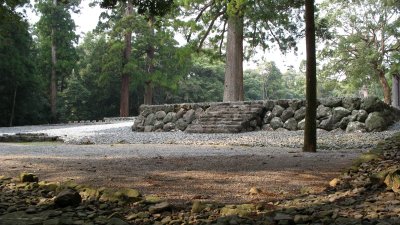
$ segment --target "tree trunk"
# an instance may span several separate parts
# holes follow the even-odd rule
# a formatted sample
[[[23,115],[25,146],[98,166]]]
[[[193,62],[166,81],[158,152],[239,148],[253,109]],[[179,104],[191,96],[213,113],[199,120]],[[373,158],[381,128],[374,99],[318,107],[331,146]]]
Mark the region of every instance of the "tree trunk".
[[[244,101],[243,80],[243,21],[243,17],[235,15],[230,15],[228,19],[227,45],[226,52],[226,63],[225,74],[224,93],[223,100],[224,102],[231,101]]]
[[[15,86],[13,98],[13,102],[12,105],[10,119],[9,124],[10,128],[13,124],[14,117],[15,111],[16,98],[17,92],[17,86]]]
[[[147,81],[145,82],[144,99],[144,104],[147,105],[152,105],[153,103],[153,86],[151,81]]]
[[[384,95],[384,102],[389,105],[391,105],[391,90],[389,85],[385,76],[385,74],[383,70],[380,70],[376,73],[378,73],[379,80],[383,89]]]
[[[316,65],[316,53],[315,34],[314,11],[314,0],[305,0],[305,11],[306,33],[306,52],[307,56],[306,75],[306,100],[307,104],[306,109],[305,128],[304,135],[304,142],[303,151],[308,152],[316,152],[317,143],[316,124],[317,94]]]
[[[154,65],[155,48],[153,44],[154,43],[149,43],[147,49],[146,53],[147,55],[147,68],[148,78],[145,83],[144,102],[145,105],[152,105],[153,103],[153,88],[152,79],[151,79],[155,70]],[[150,31],[150,35],[154,37],[154,23],[155,19],[154,16],[150,16],[148,23],[148,24]]]
[[[57,91],[57,82],[56,65],[57,61],[56,50],[55,29],[56,28],[52,27],[51,34],[51,54],[52,64],[51,68],[50,89],[50,100],[51,116],[51,120],[52,122],[56,122],[57,118],[56,101]],[[53,0],[53,5],[57,7],[57,0]]]
[[[128,73],[124,71],[121,77],[120,109],[120,117],[128,117],[129,115],[129,90],[130,78]],[[127,30],[124,38],[125,44],[123,56],[123,66],[124,66],[129,63],[131,53],[132,43],[131,44],[132,36],[132,31],[128,29]],[[126,12],[126,16],[130,16],[132,13],[133,8],[132,4],[129,0],[127,5]]]
[[[400,75],[393,74],[392,91],[392,106],[400,109],[400,79]]]

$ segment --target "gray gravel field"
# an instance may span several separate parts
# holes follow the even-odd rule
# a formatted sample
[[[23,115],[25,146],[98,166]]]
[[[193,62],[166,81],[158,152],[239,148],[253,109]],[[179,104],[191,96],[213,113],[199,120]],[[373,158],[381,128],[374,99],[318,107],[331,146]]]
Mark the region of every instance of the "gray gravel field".
[[[267,147],[301,148],[303,141],[303,131],[278,132],[276,131],[261,131],[232,134],[191,134],[179,131],[173,132],[154,132],[150,133],[136,132],[131,132],[131,126],[134,121],[129,121],[86,125],[74,124],[52,125],[28,126],[5,128],[0,128],[0,135],[4,134],[25,133],[45,133],[51,136],[58,136],[68,144],[167,144],[190,145],[205,145]],[[330,132],[322,130],[318,130],[318,149],[364,149],[369,148],[375,145],[380,141],[391,136],[395,133],[400,131],[400,123],[396,123],[390,127],[387,131],[382,132],[362,133],[346,133],[342,131]]]
[[[317,153],[305,153],[301,151],[303,140],[303,131],[285,132],[263,131],[234,134],[190,134],[183,132],[151,133],[131,132],[132,121],[88,125],[80,124],[49,125],[0,128],[0,135],[20,133],[45,133],[51,136],[60,136],[65,142],[11,143],[0,143],[0,175],[16,177],[22,171],[35,172],[42,180],[55,181],[64,181],[72,179],[79,183],[97,186],[134,187],[147,194],[153,194],[172,201],[188,201],[196,196],[226,202],[251,202],[253,196],[246,194],[251,187],[257,187],[268,193],[267,199],[271,200],[296,196],[306,187],[314,192],[322,191],[326,186],[327,182],[338,175],[343,169],[351,165],[352,160],[382,140],[391,136],[400,130],[398,123],[388,131],[372,133],[351,133],[318,131],[318,142],[319,148]]]

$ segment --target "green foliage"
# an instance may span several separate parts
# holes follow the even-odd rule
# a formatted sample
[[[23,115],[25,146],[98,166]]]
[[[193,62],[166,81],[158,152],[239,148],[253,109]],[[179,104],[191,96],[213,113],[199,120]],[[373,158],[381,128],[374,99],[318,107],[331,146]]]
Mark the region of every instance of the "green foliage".
[[[28,31],[29,29],[28,23],[23,19],[23,15],[15,11],[17,7],[24,5],[27,1],[5,1],[0,7],[0,100],[0,126],[18,125],[29,124],[34,124],[44,122],[46,117],[43,112],[45,107],[43,99],[43,88],[41,78],[35,72],[34,46],[30,35]],[[14,94],[15,96],[15,105],[14,102]]]
[[[138,13],[144,15],[159,16],[163,16],[170,11],[173,6],[174,1],[172,0],[131,0],[132,4],[138,9]],[[116,7],[119,3],[123,3],[124,5],[126,1],[110,0],[103,0],[100,5],[105,8],[112,8]]]
[[[292,70],[290,70],[283,74],[281,72],[276,66],[274,62],[267,62],[253,70],[249,70],[244,72],[244,78],[245,100],[252,100],[275,99],[285,99],[304,98],[305,82],[304,75],[296,72]]]
[[[265,0],[261,1],[247,0],[220,0],[216,1],[198,0],[193,1],[178,1],[178,4],[183,5],[185,14],[190,20],[181,21],[181,31],[189,42],[200,50],[203,46],[207,49],[212,49],[214,53],[218,53],[223,54],[223,44],[225,39],[227,26],[227,18],[231,15],[238,15],[244,17],[244,38],[248,41],[249,45],[246,51],[249,57],[257,46],[267,49],[276,44],[281,50],[286,51],[292,48],[296,49],[296,44],[298,37],[302,36],[301,30],[303,29],[303,20],[300,8],[304,6],[304,1],[287,0],[279,1]]]
[[[184,77],[178,82],[179,88],[174,91],[176,92],[171,92],[167,95],[166,99],[168,103],[191,102],[218,102],[222,101],[223,92],[224,74],[224,66],[223,62],[219,61],[212,61],[204,55],[200,55],[193,59],[193,66],[189,70],[186,76]]]
[[[382,96],[383,91],[375,88],[379,82],[379,74],[386,74],[388,80],[390,74],[399,72],[399,66],[398,53],[400,49],[400,31],[398,28],[400,25],[400,17],[399,8],[393,7],[394,2],[386,0],[367,0],[347,1],[338,0],[334,1],[327,1],[322,5],[323,9],[326,13],[326,19],[331,27],[331,32],[333,35],[333,39],[326,42],[325,47],[319,54],[319,58],[324,60],[325,63],[320,77],[325,80],[337,80],[341,82],[345,94],[357,95],[362,86],[366,86],[374,94],[378,94]]]
[[[121,65],[121,59],[120,55],[121,51],[112,51],[110,56],[110,49],[118,48],[108,43],[104,35],[97,35],[88,32],[83,42],[78,48],[79,60],[77,68],[78,72],[73,74],[68,80],[68,86],[62,94],[62,103],[65,108],[64,110],[65,120],[86,120],[101,119],[107,117],[118,115],[119,105],[119,77],[112,72],[121,70],[120,66],[115,66],[108,61],[111,58],[119,59],[116,65]],[[118,57],[111,57],[114,52]]]

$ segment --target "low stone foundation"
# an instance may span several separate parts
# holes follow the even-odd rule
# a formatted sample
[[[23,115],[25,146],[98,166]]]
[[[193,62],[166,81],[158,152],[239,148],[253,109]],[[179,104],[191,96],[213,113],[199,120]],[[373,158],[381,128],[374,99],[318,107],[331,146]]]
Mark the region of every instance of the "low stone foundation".
[[[304,129],[305,119],[305,100],[264,100],[266,101],[203,103],[191,103],[167,105],[144,105],[140,106],[140,114],[132,126],[132,130],[140,132],[182,131],[200,133],[229,133],[260,130],[287,130],[292,131]],[[369,97],[364,99],[349,97],[342,98],[327,98],[318,100],[317,117],[317,124],[318,128],[330,131],[337,129],[345,130],[347,132],[361,132],[382,131],[392,124],[396,121],[400,120],[400,110],[394,108],[381,101],[376,97]]]
[[[41,133],[16,133],[18,134],[6,135],[8,134],[2,135],[0,135],[0,142],[48,142],[63,141],[57,136],[48,136],[47,134]]]

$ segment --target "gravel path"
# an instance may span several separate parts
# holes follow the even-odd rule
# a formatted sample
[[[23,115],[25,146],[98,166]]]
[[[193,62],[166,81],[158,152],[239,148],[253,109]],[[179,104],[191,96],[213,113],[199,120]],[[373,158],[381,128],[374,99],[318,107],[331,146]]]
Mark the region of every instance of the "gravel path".
[[[303,153],[301,149],[303,138],[303,132],[270,132],[264,131],[235,134],[190,134],[182,132],[154,133],[140,133],[131,131],[132,121],[105,124],[85,125],[67,125],[28,126],[8,128],[0,128],[0,134],[27,133],[45,133],[51,136],[60,136],[66,143],[24,143],[20,144],[0,143],[0,175],[16,176],[23,171],[34,172],[44,180],[55,181],[73,179],[78,182],[97,186],[134,187],[147,194],[154,194],[172,201],[187,201],[194,198],[210,199],[225,202],[247,202],[255,200],[247,193],[251,187],[258,187],[265,193],[264,200],[276,200],[296,196],[304,191],[319,192],[325,188],[328,181],[339,175],[342,169],[351,165],[352,160],[381,140],[390,137],[400,130],[399,124],[395,124],[389,131],[373,133],[351,133],[318,131],[318,153]]]
[[[60,136],[67,144],[115,144],[120,143],[143,144],[162,144],[201,145],[218,145],[241,146],[278,147],[301,148],[303,141],[303,131],[282,132],[270,131],[262,131],[233,134],[191,134],[179,131],[177,132],[154,132],[150,133],[136,132],[131,131],[132,120],[124,122],[115,122],[108,124],[80,125],[73,124],[57,125],[28,126],[7,128],[0,128],[0,135],[4,134],[25,133],[45,133],[52,136]],[[395,133],[400,131],[400,121],[392,126],[385,132],[361,133],[329,132],[322,130],[318,130],[318,149],[361,149],[370,148],[374,146],[381,140],[391,137]]]
[[[126,187],[139,189],[142,193],[153,194],[173,202],[180,201],[187,201],[194,198],[206,199],[229,203],[248,202],[254,200],[252,196],[247,194],[251,187],[257,187],[266,193],[265,199],[276,200],[300,194],[304,188],[317,192],[323,190],[329,180],[338,175],[341,170],[351,164],[352,160],[360,154],[362,150],[320,151],[316,154],[303,152],[299,149],[232,146],[203,146],[143,144],[82,145],[74,145],[59,143],[0,143],[0,174],[13,177],[24,171],[32,172],[38,175],[42,180],[55,181],[65,181],[72,179],[79,183],[87,184],[99,187]]]

